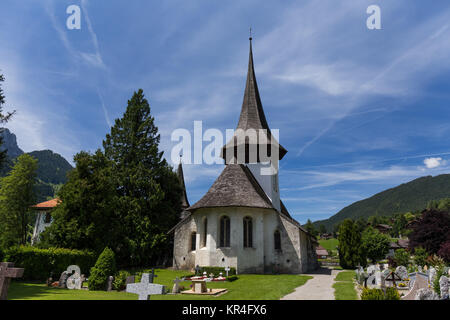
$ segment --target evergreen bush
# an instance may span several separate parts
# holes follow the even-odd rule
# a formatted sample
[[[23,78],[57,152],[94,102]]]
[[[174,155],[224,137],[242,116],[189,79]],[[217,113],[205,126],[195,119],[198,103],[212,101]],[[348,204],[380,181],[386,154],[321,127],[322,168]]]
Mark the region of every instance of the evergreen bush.
[[[44,249],[28,246],[21,246],[19,247],[12,247],[4,251],[4,261],[13,262],[16,267],[24,268],[24,276],[20,279],[27,280],[35,280],[44,281],[52,274],[53,279],[57,281],[61,273],[66,270],[69,265],[78,265],[80,268],[82,273],[86,274],[95,263],[95,256],[92,252],[84,250],[85,251],[71,249],[59,248],[52,248]]]
[[[108,277],[116,274],[116,269],[115,256],[113,251],[107,247],[106,247],[99,257],[95,265],[91,270],[89,278],[89,290],[93,290],[100,291],[107,289],[107,285]]]

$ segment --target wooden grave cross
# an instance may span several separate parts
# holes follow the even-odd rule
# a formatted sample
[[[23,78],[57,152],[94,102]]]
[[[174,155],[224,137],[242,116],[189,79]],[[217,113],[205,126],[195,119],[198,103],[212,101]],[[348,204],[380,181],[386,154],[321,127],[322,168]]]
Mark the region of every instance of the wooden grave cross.
[[[12,278],[19,278],[23,276],[24,270],[23,268],[13,268],[15,264],[8,262],[0,262],[0,300],[6,300],[7,298],[8,289]]]

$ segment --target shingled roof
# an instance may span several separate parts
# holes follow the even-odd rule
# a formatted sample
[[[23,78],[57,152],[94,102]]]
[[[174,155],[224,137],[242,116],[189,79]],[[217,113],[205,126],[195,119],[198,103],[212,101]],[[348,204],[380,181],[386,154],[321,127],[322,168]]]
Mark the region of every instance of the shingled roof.
[[[185,185],[184,178],[183,170],[181,161],[179,162],[177,173],[178,177],[183,190],[181,201],[181,206],[183,210],[184,210],[190,206],[187,196],[186,189]]]
[[[254,68],[252,49],[252,42],[250,37],[250,48],[248,70],[246,85],[242,107],[237,129],[247,130],[249,129],[253,129],[257,131],[261,129],[265,129],[267,140],[267,145],[271,144],[279,149],[279,159],[281,160],[288,151],[282,146],[276,140],[272,135],[265,116],[260,97],[257,83]],[[222,156],[225,160],[225,153],[226,149],[235,147],[239,141],[247,141],[243,139],[239,140],[235,131],[233,139],[228,142],[222,149]],[[260,144],[258,136],[258,145]]]
[[[205,195],[196,203],[186,210],[193,210],[201,208],[224,207],[244,207],[265,208],[274,209],[270,200],[264,192],[250,171],[245,165],[239,164],[230,164],[225,166],[225,168]]]

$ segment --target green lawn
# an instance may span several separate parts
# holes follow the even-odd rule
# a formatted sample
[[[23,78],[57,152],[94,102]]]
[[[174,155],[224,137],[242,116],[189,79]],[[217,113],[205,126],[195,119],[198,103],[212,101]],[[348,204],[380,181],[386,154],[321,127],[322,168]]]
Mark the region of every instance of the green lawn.
[[[357,300],[358,298],[357,294],[353,280],[355,276],[355,272],[350,270],[351,271],[343,271],[338,274],[335,279],[336,283],[333,284],[333,288],[335,289],[335,300]]]
[[[331,250],[336,251],[336,247],[338,244],[338,240],[334,238],[326,240],[318,240],[319,244],[327,250]]]
[[[239,279],[233,282],[211,282],[207,283],[207,288],[227,288],[228,292],[218,297],[210,296],[182,295],[155,295],[150,299],[159,300],[268,300],[277,300],[289,293],[293,292],[295,288],[304,284],[313,277],[300,275],[238,275]],[[82,290],[73,290],[54,288],[49,288],[42,284],[29,283],[13,281],[9,291],[8,298],[12,300],[137,300],[137,295],[121,292],[101,292]],[[160,269],[155,270],[157,276],[154,282],[164,285],[171,290],[175,277],[179,277],[187,275],[186,271],[179,271]],[[191,283],[188,281],[179,283],[188,290]]]

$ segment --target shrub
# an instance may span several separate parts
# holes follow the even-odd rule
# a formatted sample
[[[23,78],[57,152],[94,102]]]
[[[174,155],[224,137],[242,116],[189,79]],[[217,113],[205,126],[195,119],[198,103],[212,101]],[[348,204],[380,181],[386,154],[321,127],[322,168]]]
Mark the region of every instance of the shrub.
[[[358,229],[357,225],[350,219],[346,219],[339,225],[339,235],[338,237],[339,245],[338,249],[339,253],[339,262],[342,268],[347,269],[353,269],[359,264],[365,266],[367,262],[366,259],[361,242],[361,234]]]
[[[422,267],[426,265],[426,261],[428,256],[428,254],[425,249],[421,247],[418,247],[414,249],[414,263],[418,266],[422,266]]]
[[[436,268],[436,276],[433,283],[432,284],[434,290],[439,296],[440,294],[440,285],[439,281],[442,275],[448,276],[447,275],[445,272],[445,268],[442,266]]]
[[[398,292],[395,288],[389,287],[390,288],[386,288],[386,293],[382,292],[384,291],[380,289],[374,289],[364,288],[361,295],[361,299],[364,300],[400,300],[400,296]]]
[[[384,294],[382,290],[380,289],[374,289],[364,288],[361,295],[361,299],[364,300],[384,300]]]
[[[222,272],[224,277],[225,275],[226,277],[226,272],[225,272],[223,267],[200,267],[201,271],[199,272],[202,274],[206,271],[208,276],[212,273],[215,277],[219,276],[220,272]],[[231,267],[228,273],[229,276],[236,275],[236,269]]]
[[[115,256],[113,251],[107,247],[106,247],[99,257],[95,265],[91,270],[89,278],[89,290],[106,290],[108,277],[116,274],[116,269]]]
[[[389,256],[388,259],[388,264],[390,268],[396,268],[398,266],[396,260],[395,261],[394,257]]]
[[[230,277],[226,278],[226,281],[231,282],[238,280],[238,278],[235,274],[234,276],[228,276]]]
[[[113,283],[113,289],[119,291],[125,290],[126,288],[126,281],[127,277],[131,275],[131,273],[127,271],[123,270],[121,270],[115,275]]]
[[[385,300],[400,300],[400,296],[398,291],[394,288],[393,287],[389,287],[387,288],[386,289],[385,296]]]
[[[395,251],[394,255],[394,259],[397,265],[400,266],[407,266],[409,265],[409,261],[410,255],[405,249],[399,249]]]
[[[20,279],[27,280],[34,280],[45,281],[50,275],[52,272],[54,280],[58,280],[61,273],[66,270],[69,265],[78,265],[83,273],[87,274],[90,269],[95,263],[95,256],[92,252],[84,250],[85,251],[71,249],[57,248],[40,249],[38,248],[27,246],[23,246],[19,247],[14,247],[7,249],[4,253],[4,261],[13,262],[16,267],[25,268],[23,277]]]

